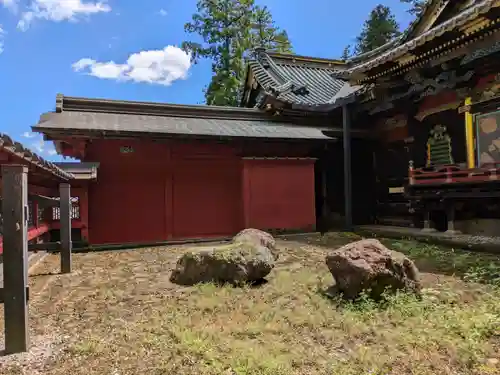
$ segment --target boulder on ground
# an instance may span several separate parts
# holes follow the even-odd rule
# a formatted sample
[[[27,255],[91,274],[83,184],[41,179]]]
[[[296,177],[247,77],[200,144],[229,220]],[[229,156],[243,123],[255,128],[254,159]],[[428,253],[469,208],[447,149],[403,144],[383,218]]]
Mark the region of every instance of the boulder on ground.
[[[402,254],[388,249],[376,239],[365,239],[348,244],[331,252],[326,258],[326,263],[336,283],[335,289],[348,299],[355,299],[365,290],[372,298],[380,299],[385,291],[405,290],[419,294],[421,289],[418,270],[412,261]]]
[[[267,247],[272,253],[275,259],[278,260],[279,255],[274,237],[270,234],[261,230],[251,228],[247,228],[239,232],[233,239],[233,243],[242,243],[247,242],[255,245]]]
[[[240,284],[258,282],[268,275],[274,267],[277,257],[272,251],[276,252],[274,237],[264,232],[253,230],[247,230],[247,232],[243,231],[235,237],[231,243],[217,246],[198,248],[187,252],[181,256],[171,274],[170,281],[177,284],[186,285],[193,285],[198,283],[209,282]]]

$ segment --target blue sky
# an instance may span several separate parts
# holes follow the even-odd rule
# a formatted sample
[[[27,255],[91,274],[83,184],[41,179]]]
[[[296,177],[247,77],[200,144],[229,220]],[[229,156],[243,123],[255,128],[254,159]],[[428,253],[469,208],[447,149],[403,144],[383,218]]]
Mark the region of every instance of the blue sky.
[[[196,0],[0,0],[0,117],[0,132],[6,133],[49,160],[59,160],[51,145],[42,141],[41,137],[30,132],[30,126],[36,124],[41,113],[54,110],[56,93],[74,96],[194,104],[203,102],[203,89],[210,79],[210,63],[206,61],[192,67],[187,57],[178,48],[183,40],[194,38],[184,33],[183,26],[191,17],[196,8]],[[411,20],[407,7],[398,0],[256,0],[270,9],[277,24],[288,31],[295,52],[304,55],[331,58],[340,56],[345,45],[354,41],[371,9],[380,3],[390,6],[403,29]]]

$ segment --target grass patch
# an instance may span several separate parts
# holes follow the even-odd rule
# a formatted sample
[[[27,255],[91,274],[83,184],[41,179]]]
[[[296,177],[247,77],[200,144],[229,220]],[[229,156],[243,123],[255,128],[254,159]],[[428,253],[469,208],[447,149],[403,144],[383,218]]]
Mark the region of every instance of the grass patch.
[[[58,354],[37,367],[42,373],[51,375],[128,374],[182,374],[295,375],[318,374],[332,375],[391,374],[425,375],[448,374],[498,374],[500,370],[500,292],[496,285],[494,268],[500,264],[498,259],[482,254],[458,252],[407,241],[385,241],[391,248],[405,253],[422,265],[424,290],[422,300],[403,294],[388,297],[384,303],[376,303],[365,297],[350,303],[327,299],[321,292],[331,285],[332,279],[324,262],[328,249],[355,240],[356,236],[331,234],[320,239],[312,237],[301,242],[279,241],[280,259],[267,284],[259,288],[222,286],[207,284],[186,288],[169,283],[169,273],[186,247],[149,248],[132,251],[74,254],[75,271],[70,275],[31,277],[32,282],[42,285],[30,302],[31,328],[40,334],[53,329],[64,339]],[[57,269],[59,259],[55,255],[45,259],[42,270]],[[35,373],[27,366],[26,373]],[[17,372],[2,372],[10,375]]]

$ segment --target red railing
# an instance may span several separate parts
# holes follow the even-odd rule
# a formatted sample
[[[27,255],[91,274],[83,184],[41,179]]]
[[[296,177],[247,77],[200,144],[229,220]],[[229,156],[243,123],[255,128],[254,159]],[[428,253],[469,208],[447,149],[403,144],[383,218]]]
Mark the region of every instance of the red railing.
[[[56,230],[60,229],[59,212],[59,207],[48,207],[40,210],[37,202],[28,201],[29,209],[27,240],[30,241],[34,240],[42,236],[52,230]],[[80,209],[78,197],[72,197],[71,217],[72,219],[72,228],[82,229],[84,226],[80,219]],[[0,254],[3,254],[3,239],[1,233],[1,224],[0,226]],[[0,214],[0,220],[1,218],[1,212]]]
[[[457,165],[447,165],[438,167],[422,168],[418,168],[416,169],[410,166],[409,171],[409,185],[434,184],[434,185],[460,183],[489,182],[500,180],[500,163],[489,163],[477,168],[467,169],[469,168],[463,168]]]
[[[43,223],[36,227],[31,227],[29,228],[27,233],[28,241],[34,240],[35,239],[43,235],[48,232],[51,229],[49,224]],[[4,253],[3,252],[3,240],[1,236],[0,237],[0,254]]]

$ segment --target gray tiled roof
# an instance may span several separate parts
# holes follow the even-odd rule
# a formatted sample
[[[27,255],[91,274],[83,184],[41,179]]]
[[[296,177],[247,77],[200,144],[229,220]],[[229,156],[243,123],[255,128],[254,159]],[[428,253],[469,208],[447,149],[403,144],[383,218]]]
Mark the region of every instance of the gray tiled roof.
[[[42,169],[55,176],[61,178],[65,180],[72,179],[74,176],[70,173],[65,172],[55,164],[51,162],[45,160],[18,142],[13,141],[8,135],[0,133],[0,152],[5,152],[23,160],[25,162],[41,169]]]
[[[319,105],[329,103],[336,94],[348,84],[343,80],[335,78],[331,75],[339,68],[339,61],[317,59],[317,61],[303,61],[308,59],[299,56],[275,54],[262,51],[258,51],[258,58],[250,61],[249,65],[257,81],[262,87],[267,94],[273,96],[278,99],[290,103],[308,105]]]
[[[368,60],[364,60],[359,63],[354,65],[348,69],[335,72],[335,77],[348,79],[352,74],[365,72],[387,62],[391,61],[402,56],[406,53],[442,35],[447,32],[464,25],[467,22],[481,14],[488,12],[491,8],[495,6],[496,0],[482,0],[467,8],[455,16],[415,38],[393,48]]]
[[[286,123],[281,123],[269,121],[241,119],[160,116],[117,113],[100,113],[90,112],[64,111],[60,113],[50,113],[42,116],[42,120],[37,126],[33,127],[34,130],[43,132],[60,130],[66,133],[88,131],[104,131],[108,133],[116,132],[149,133],[175,135],[230,137],[264,138],[273,139],[308,139],[327,140],[331,138],[323,134],[323,130],[327,130],[327,128],[297,126]]]

